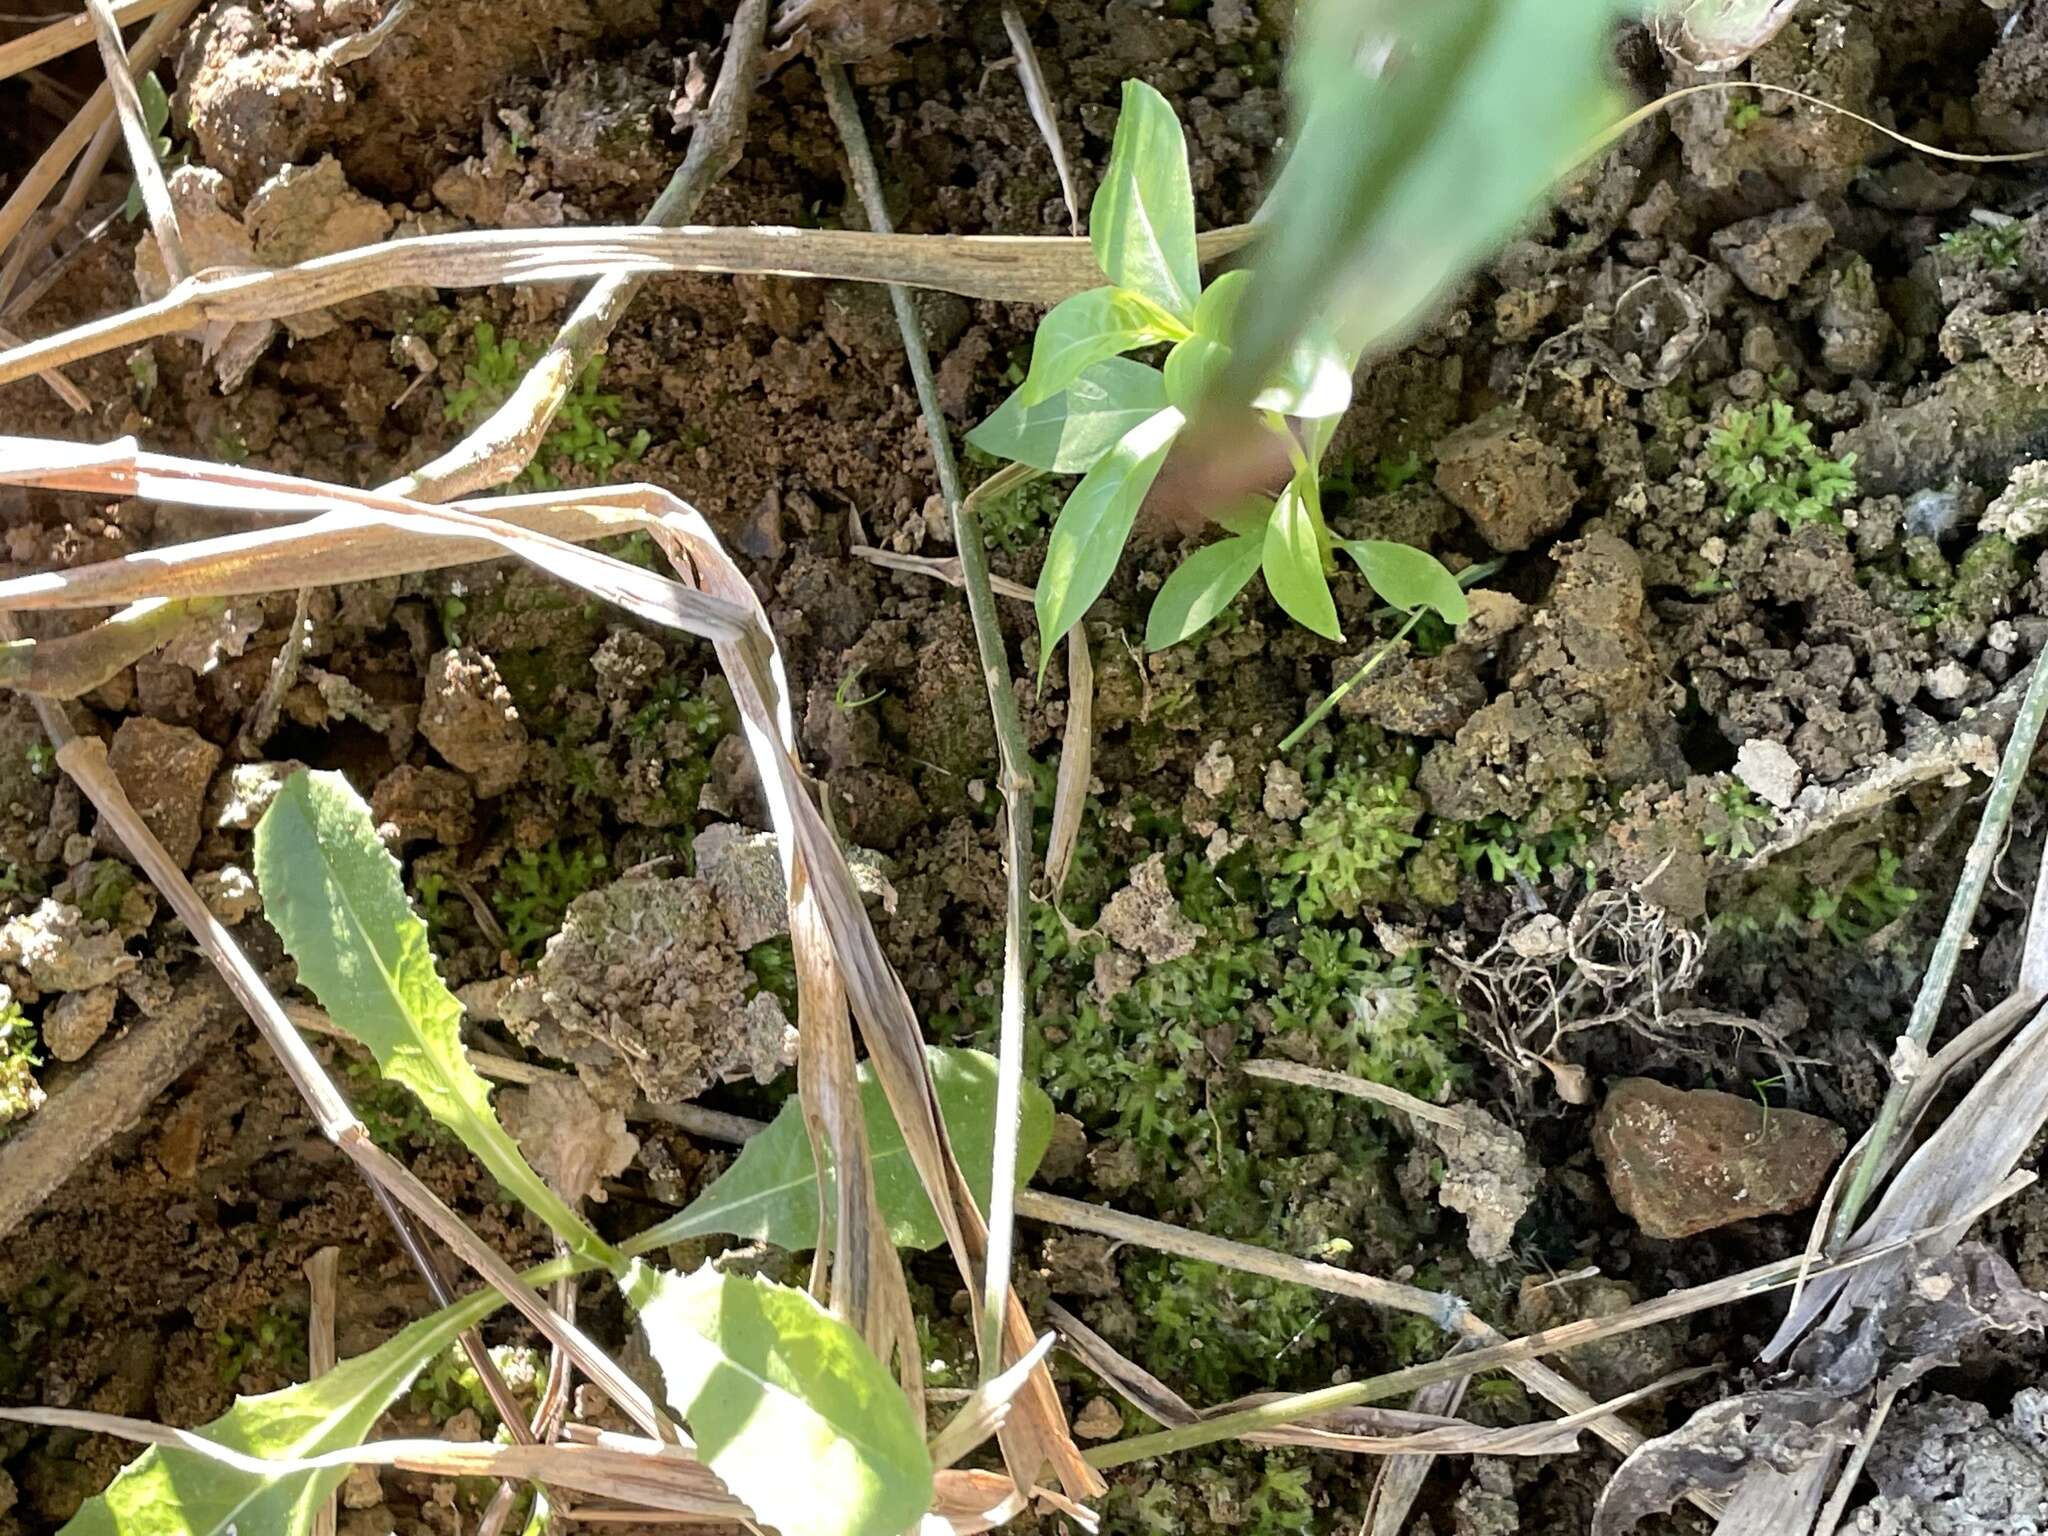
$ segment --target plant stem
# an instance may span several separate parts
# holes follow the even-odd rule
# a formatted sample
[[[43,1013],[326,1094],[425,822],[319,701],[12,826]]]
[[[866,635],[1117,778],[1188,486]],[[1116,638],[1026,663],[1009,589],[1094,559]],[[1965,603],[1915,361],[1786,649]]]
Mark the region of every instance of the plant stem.
[[[1931,954],[1905,1030],[1895,1051],[1893,1079],[1844,1194],[1830,1233],[1829,1249],[1837,1252],[1847,1241],[1884,1163],[1888,1143],[1896,1133],[1912,1086],[1913,1073],[1896,1070],[1899,1063],[1922,1060],[1945,1001],[1984,891],[2003,847],[2013,805],[2034,753],[2048,709],[2048,653],[2037,658],[1943,924]]]
[[[889,289],[928,435],[942,495],[949,513],[999,748],[1006,827],[1006,913],[989,1228],[978,1342],[983,1383],[1004,1370],[1002,1339],[1009,1305],[1022,1082],[1033,797],[1028,751],[1015,696],[979,521],[964,504],[959,475],[911,290],[893,283]],[[878,173],[858,105],[842,66],[835,59],[816,60],[831,116],[844,144],[852,177],[873,233],[892,232]]]
[[[1278,751],[1287,752],[1350,692],[1375,671],[1395,646],[1409,634],[1422,617],[1425,610],[1418,608],[1409,614],[1402,626],[1348,679],[1321,701],[1300,724],[1279,743]]]

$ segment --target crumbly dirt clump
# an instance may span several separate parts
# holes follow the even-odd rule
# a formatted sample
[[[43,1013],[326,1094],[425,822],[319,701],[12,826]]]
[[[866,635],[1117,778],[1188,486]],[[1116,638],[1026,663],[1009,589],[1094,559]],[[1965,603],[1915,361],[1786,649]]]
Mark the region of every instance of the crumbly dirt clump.
[[[750,975],[731,939],[710,883],[695,878],[623,880],[572,901],[561,933],[551,940],[535,974],[521,979],[505,998],[505,1020],[517,1034],[547,1054],[574,1063],[593,1093],[607,1104],[629,1100],[635,1089],[658,1102],[690,1101],[718,1081],[750,1076],[766,1083],[793,1060],[794,1033],[771,994],[748,1000]]]

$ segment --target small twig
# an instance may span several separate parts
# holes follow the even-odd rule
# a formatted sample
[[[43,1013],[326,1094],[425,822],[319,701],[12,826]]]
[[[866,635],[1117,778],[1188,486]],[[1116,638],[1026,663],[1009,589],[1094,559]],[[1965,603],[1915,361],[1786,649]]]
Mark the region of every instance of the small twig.
[[[1279,743],[1278,750],[1282,753],[1289,751],[1348,694],[1367,679],[1416,626],[1425,610],[1418,608],[1410,614],[1396,633],[1381,645],[1353,675],[1329,694]]]
[[[309,1304],[307,1334],[308,1380],[317,1380],[337,1365],[336,1328],[337,1276],[340,1255],[340,1249],[330,1245],[317,1250],[302,1267],[309,1283]],[[331,1493],[321,1504],[314,1517],[313,1536],[336,1536],[338,1493]]]
[[[1063,730],[1045,865],[1045,880],[1048,898],[1056,907],[1072,863],[1085,814],[1092,771],[1094,683],[1094,670],[1084,624],[1077,624],[1067,632],[1068,688],[1067,713]]]
[[[0,383],[150,339],[207,325],[286,318],[401,286],[482,287],[500,283],[532,284],[671,272],[747,274],[905,284],[1012,302],[1049,304],[1102,283],[1088,241],[1071,237],[905,235],[779,227],[594,226],[579,228],[491,230],[410,237],[363,246],[282,268],[212,269],[176,286],[165,297],[0,353]],[[90,137],[98,122],[81,129],[47,179],[36,182],[42,161],[0,212],[0,242],[12,237]],[[1237,226],[1198,235],[1198,251],[1206,261],[1249,243],[1253,226]]]
[[[430,500],[441,500],[505,483],[529,463],[580,373],[602,347],[644,280],[639,274],[624,272],[601,277],[583,297],[543,356],[526,372],[510,397],[451,450],[411,474],[392,482],[386,489]],[[769,0],[742,0],[735,14],[726,51],[708,108],[694,126],[683,162],[645,217],[649,226],[674,227],[686,224],[710,187],[730,171],[742,155]]]
[[[8,247],[23,230],[46,196],[114,114],[113,86],[104,81],[22,178],[0,209],[0,250]],[[126,55],[135,72],[150,69],[197,6],[197,0],[170,0]],[[79,43],[91,38],[91,22],[80,16]],[[0,66],[0,77],[8,72]]]
[[[90,44],[94,39],[93,19],[84,13],[53,21],[35,31],[0,45],[0,79],[6,79]],[[124,25],[150,17],[167,8],[174,0],[118,0],[113,9],[116,20]]]
[[[312,588],[303,586],[297,590],[293,614],[283,643],[273,663],[263,692],[247,719],[237,739],[238,749],[252,759],[259,757],[275,729],[284,698],[297,680],[311,625],[309,612]]]
[[[1030,760],[1012,683],[979,522],[965,503],[944,410],[940,406],[915,302],[909,288],[891,284],[890,294],[922,411],[942,495],[949,511],[999,749],[1005,814],[1007,888],[989,1232],[979,1344],[981,1381],[988,1384],[1005,1370],[1002,1345],[1009,1302],[1022,1093],[1033,807]],[[842,66],[836,60],[818,59],[816,65],[870,228],[881,235],[892,231],[886,203],[860,111]]]
[[[1078,195],[1059,124],[1055,104],[1029,33],[1015,3],[1006,3],[1001,10],[1004,26],[1016,58],[1018,75],[1025,94],[1030,113],[1052,157],[1070,219],[1072,233],[1077,236],[1083,233]]]
[[[190,268],[176,214],[145,118],[131,63],[110,0],[84,0],[95,31],[135,181],[152,228],[166,273],[174,284],[190,276]]]
[[[856,544],[850,547],[849,552],[854,557],[882,568],[928,576],[956,587],[964,587],[965,581],[959,558],[909,555],[872,546]],[[1005,577],[991,575],[991,587],[996,595],[1028,603],[1034,600],[1034,590]]]
[[[2039,659],[2015,720],[1942,928],[1932,950],[1907,1025],[1892,1059],[1898,1067],[1835,1215],[1830,1245],[1839,1248],[1854,1230],[1910,1096],[1914,1073],[1903,1069],[1905,1063],[1926,1060],[1926,1046],[1937,1023],[1986,886],[2003,847],[2013,805],[2032,759],[2048,708],[2048,659]]]
[[[1361,1078],[1278,1059],[1258,1059],[1244,1063],[1241,1068],[1247,1076],[1348,1095],[1371,1101],[1445,1128],[1461,1132],[1469,1129],[1468,1122],[1452,1111],[1391,1087]]]

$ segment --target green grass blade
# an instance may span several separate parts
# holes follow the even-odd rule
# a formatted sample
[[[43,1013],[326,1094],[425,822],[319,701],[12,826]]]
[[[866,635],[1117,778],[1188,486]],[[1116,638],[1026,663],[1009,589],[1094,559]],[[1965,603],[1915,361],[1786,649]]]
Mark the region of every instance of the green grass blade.
[[[493,1113],[487,1084],[469,1065],[460,1040],[461,1005],[440,978],[428,941],[427,930],[406,899],[396,861],[377,838],[369,808],[340,773],[295,773],[268,808],[255,833],[257,874],[266,916],[279,933],[308,985],[340,1026],[371,1051],[384,1075],[410,1088],[436,1120],[456,1134],[501,1184],[551,1227],[579,1255],[614,1270],[624,1262],[533,1170]]]

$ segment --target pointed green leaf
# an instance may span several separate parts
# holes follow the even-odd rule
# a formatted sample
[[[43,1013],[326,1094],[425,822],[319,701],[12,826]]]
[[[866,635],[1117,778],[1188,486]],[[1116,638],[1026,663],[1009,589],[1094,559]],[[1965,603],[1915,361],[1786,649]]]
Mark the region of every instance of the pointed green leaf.
[[[1029,370],[1015,397],[1023,406],[1039,406],[1077,379],[1084,371],[1103,360],[1140,347],[1174,339],[1176,333],[1161,324],[1163,317],[1139,296],[1114,288],[1095,288],[1062,301],[1043,317],[1035,334]]]
[[[1322,327],[1312,327],[1294,342],[1281,364],[1252,399],[1253,408],[1305,419],[1328,419],[1340,416],[1351,404],[1351,361]],[[1178,401],[1184,411],[1191,407]]]
[[[1109,357],[1090,366],[1058,393],[1036,405],[1024,405],[1021,390],[1012,394],[990,417],[966,435],[969,444],[989,454],[1055,473],[1082,473],[1091,468],[1129,430],[1167,405],[1165,382],[1159,370],[1123,357]]]
[[[1310,510],[1297,481],[1291,481],[1278,499],[1263,540],[1262,565],[1269,590],[1285,612],[1312,631],[1335,641],[1343,638],[1322,562],[1322,554]]]
[[[635,1251],[644,1251],[689,1237],[718,1233],[764,1241],[797,1252],[817,1246],[820,1203],[815,1166],[799,1103],[792,1098],[768,1127],[748,1143],[733,1164],[685,1209],[634,1240]],[[893,1244],[917,1250],[930,1250],[944,1242],[944,1232],[909,1155],[903,1136],[870,1065],[858,1069],[877,1203]],[[927,1046],[926,1056],[949,1137],[981,1210],[988,1210],[996,1105],[996,1059],[981,1052]],[[1035,1085],[1025,1084],[1019,1144],[1018,1185],[1030,1179],[1050,1142],[1053,1114],[1050,1100]]]
[[[255,840],[257,875],[265,912],[310,987],[339,1026],[370,1050],[384,1075],[412,1089],[435,1119],[455,1133],[499,1181],[581,1255],[610,1268],[624,1262],[538,1176],[493,1114],[488,1086],[467,1062],[460,1037],[461,1005],[440,979],[426,929],[407,901],[396,862],[377,837],[369,808],[339,773],[299,773],[289,778],[259,822]]]
[[[1185,418],[1170,405],[1131,430],[1080,482],[1062,508],[1049,539],[1045,562],[1034,594],[1040,636],[1042,674],[1055,642],[1066,634],[1106,586],[1115,569],[1139,509],[1159,471]]]
[[[634,1262],[620,1284],[643,1326],[672,1408],[685,1419],[705,1463],[768,1526],[786,1536],[893,1536],[917,1528],[932,1499],[933,1471],[922,1431],[894,1378],[851,1328],[825,1311],[808,1294],[758,1278],[723,1274],[708,1264],[685,1278]]]
[[[1428,607],[1451,625],[1463,624],[1470,614],[1469,601],[1458,579],[1435,557],[1410,545],[1381,540],[1339,540],[1339,545],[1352,557],[1376,593],[1391,606],[1406,612]]]
[[[118,1474],[103,1494],[88,1500],[61,1532],[68,1536],[304,1536],[330,1492],[345,1479],[346,1467],[262,1477],[225,1466],[188,1450],[152,1447]],[[374,1350],[344,1362],[313,1381],[257,1397],[241,1398],[225,1415],[198,1429],[197,1434],[245,1454],[279,1460],[304,1459],[364,1443],[377,1421],[425,1365],[456,1339],[505,1303],[498,1294],[487,1289],[405,1329]]]
[[[1617,20],[1645,9],[1638,0],[1351,0],[1303,7],[1288,72],[1294,119],[1288,161],[1258,220],[1270,233],[1258,256],[1259,282],[1240,312],[1232,338],[1241,368],[1219,388],[1247,399],[1311,319],[1327,320],[1349,354],[1394,344],[1437,296],[1490,254],[1617,117],[1621,101],[1612,81],[1612,41]]]
[[[1156,651],[1178,643],[1199,632],[1230,604],[1262,564],[1263,535],[1225,537],[1194,552],[1166,579],[1152,605],[1147,622],[1146,649]]]
[[[1219,341],[1198,334],[1178,343],[1167,356],[1164,371],[1164,383],[1167,400],[1185,415],[1191,410],[1230,358],[1230,349]]]
[[[1193,197],[1184,137],[1174,110],[1156,90],[1140,81],[1126,81],[1109,164],[1090,208],[1090,238],[1099,265],[1112,284],[1141,293],[1181,320],[1192,319],[1200,287]]]
[[[147,134],[154,142],[162,134],[169,118],[170,105],[168,96],[160,80],[152,70],[137,76],[135,82]]]
[[[1194,334],[1226,343],[1230,341],[1238,310],[1253,280],[1253,274],[1249,269],[1239,268],[1218,275],[1201,294],[1192,321]]]

